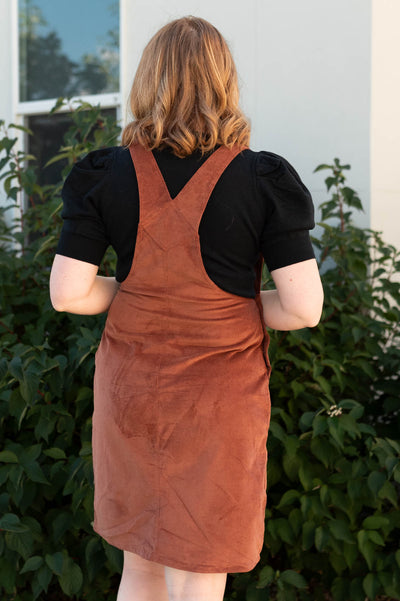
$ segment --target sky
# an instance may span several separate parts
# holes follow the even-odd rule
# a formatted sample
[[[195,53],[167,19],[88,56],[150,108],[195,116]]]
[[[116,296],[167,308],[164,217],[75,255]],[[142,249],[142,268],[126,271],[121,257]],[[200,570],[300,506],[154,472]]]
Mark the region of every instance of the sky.
[[[32,4],[39,7],[48,24],[48,30],[55,30],[62,40],[62,48],[72,61],[78,61],[84,53],[95,53],[96,47],[101,45],[108,30],[119,28],[119,19],[118,12],[109,8],[113,4],[120,4],[111,0],[33,0]],[[20,8],[24,7],[24,0],[20,0]]]

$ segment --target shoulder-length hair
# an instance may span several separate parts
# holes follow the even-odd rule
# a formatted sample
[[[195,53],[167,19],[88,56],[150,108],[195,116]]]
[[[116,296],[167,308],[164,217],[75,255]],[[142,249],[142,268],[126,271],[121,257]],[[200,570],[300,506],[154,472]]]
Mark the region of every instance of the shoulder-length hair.
[[[130,108],[134,119],[123,129],[122,144],[128,146],[133,143],[138,143],[149,149],[170,147],[176,156],[184,157],[199,149],[204,154],[219,145],[231,147],[234,143],[244,147],[249,145],[250,125],[239,107],[239,94],[236,68],[227,43],[217,29],[204,19],[190,16],[172,21],[156,33],[145,48],[134,79],[130,94]]]

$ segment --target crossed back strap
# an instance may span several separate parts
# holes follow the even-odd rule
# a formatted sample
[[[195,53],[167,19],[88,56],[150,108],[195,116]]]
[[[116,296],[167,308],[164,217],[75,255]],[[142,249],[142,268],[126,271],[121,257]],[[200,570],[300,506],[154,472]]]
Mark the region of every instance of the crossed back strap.
[[[179,206],[179,211],[193,228],[197,232],[203,213],[209,198],[217,182],[231,161],[244,149],[236,145],[230,149],[224,146],[219,147],[199,168],[178,194],[172,199],[156,161],[151,151],[138,144],[134,144],[129,147],[130,152],[135,169],[138,184],[140,203],[140,223],[147,226],[165,206]]]

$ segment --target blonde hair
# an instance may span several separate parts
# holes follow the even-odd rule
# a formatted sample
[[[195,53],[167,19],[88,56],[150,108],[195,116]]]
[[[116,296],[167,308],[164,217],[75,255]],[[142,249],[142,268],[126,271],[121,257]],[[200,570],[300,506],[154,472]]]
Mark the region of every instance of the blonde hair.
[[[237,74],[234,62],[226,42],[217,29],[204,19],[190,16],[171,21],[156,33],[145,48],[134,79],[130,94],[130,107],[134,120],[123,129],[122,144],[127,146],[136,142],[149,149],[170,147],[177,156],[184,157],[199,149],[204,154],[219,145],[232,146],[236,144],[245,147],[249,145],[250,125],[239,107],[239,96]]]

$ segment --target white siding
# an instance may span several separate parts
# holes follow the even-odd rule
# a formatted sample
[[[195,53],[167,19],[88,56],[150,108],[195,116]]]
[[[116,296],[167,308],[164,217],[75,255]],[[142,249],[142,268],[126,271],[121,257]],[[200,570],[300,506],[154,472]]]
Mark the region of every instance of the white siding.
[[[13,30],[13,8],[11,0],[0,0],[0,119],[5,121],[7,124],[15,120],[15,115],[13,110],[14,100],[14,90],[15,80],[14,71],[16,67],[15,48],[15,41],[12,34]],[[4,203],[3,180],[0,183],[0,205]],[[10,210],[6,213],[10,216]]]
[[[398,0],[373,0],[372,53],[372,103],[371,126],[371,228],[384,232],[384,240],[400,248],[400,88],[400,4]]]
[[[137,0],[124,0],[126,13],[124,22],[127,32],[124,81],[132,78],[143,47],[153,33],[170,19],[190,14],[206,18],[217,27],[229,42],[237,65],[242,85],[242,103],[253,124],[252,145],[254,149],[265,149],[281,154],[292,162],[310,189],[317,204],[326,198],[323,174],[311,174],[318,163],[330,161],[337,156],[352,165],[349,183],[359,191],[364,203],[366,214],[357,216],[359,224],[369,225],[369,122],[370,100],[370,2],[366,0],[338,0],[333,4],[327,0],[251,0],[243,1],[187,0],[153,0],[149,2]]]

